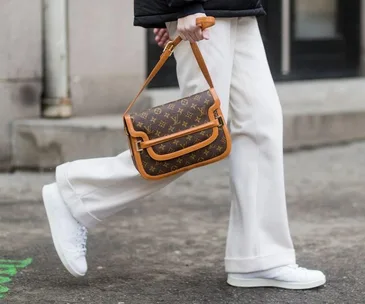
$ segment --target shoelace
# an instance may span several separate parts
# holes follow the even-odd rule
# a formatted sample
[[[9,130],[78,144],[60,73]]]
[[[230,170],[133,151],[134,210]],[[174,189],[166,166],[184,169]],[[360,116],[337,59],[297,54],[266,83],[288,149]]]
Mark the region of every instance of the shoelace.
[[[293,265],[289,265],[287,266],[293,269],[296,269],[302,271],[307,271],[307,269],[302,267],[298,267],[300,266],[297,264],[291,264]]]
[[[87,249],[86,245],[87,237],[87,229],[83,226],[80,225],[75,238],[77,245],[77,253],[81,254],[79,255],[81,256],[85,256],[86,254]]]
[[[307,269],[305,268],[299,267],[299,265],[297,264],[290,264],[292,265],[287,265],[283,267],[280,267],[273,276],[273,278],[280,278],[280,277],[289,275],[294,272],[297,275],[305,273]]]

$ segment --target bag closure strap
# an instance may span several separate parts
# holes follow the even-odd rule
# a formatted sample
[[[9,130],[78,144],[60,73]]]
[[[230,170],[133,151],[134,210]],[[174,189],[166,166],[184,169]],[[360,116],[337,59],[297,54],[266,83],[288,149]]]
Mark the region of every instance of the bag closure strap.
[[[197,133],[204,130],[210,129],[215,127],[219,127],[223,125],[221,120],[222,119],[218,118],[214,120],[204,124],[194,127],[190,128],[186,130],[175,133],[158,138],[146,141],[139,141],[138,140],[137,145],[139,144],[139,149],[144,149],[163,143],[192,134]]]
[[[174,39],[174,40],[167,43],[161,55],[159,60],[154,68],[149,75],[136,96],[126,109],[123,115],[124,117],[128,113],[133,106],[144,90],[160,70],[169,58],[173,53],[175,48],[179,45],[182,40],[183,39],[179,36]],[[210,88],[214,87],[207,67],[203,57],[197,43],[190,43],[193,53],[200,68]],[[211,26],[215,24],[215,21],[214,17],[202,17],[197,19],[197,25],[204,29]]]

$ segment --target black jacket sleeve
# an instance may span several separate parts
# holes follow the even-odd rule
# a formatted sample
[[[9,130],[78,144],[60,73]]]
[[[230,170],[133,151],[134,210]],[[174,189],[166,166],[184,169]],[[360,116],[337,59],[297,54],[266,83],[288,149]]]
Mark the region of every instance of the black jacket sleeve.
[[[178,18],[186,17],[186,16],[198,13],[205,13],[203,5],[204,2],[209,1],[207,0],[167,0],[169,6],[178,9]]]

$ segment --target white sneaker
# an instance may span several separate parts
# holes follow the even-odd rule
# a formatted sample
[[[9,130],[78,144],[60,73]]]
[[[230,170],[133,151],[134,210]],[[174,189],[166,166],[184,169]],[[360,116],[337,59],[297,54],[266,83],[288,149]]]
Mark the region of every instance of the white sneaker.
[[[60,259],[65,267],[73,276],[78,277],[84,276],[87,273],[86,250],[87,230],[74,218],[65,204],[60,194],[56,184],[51,184],[43,187],[42,194],[54,245]]]
[[[287,289],[310,289],[324,285],[326,281],[326,276],[320,271],[314,270],[310,270],[303,268],[297,266],[299,265],[290,265],[276,268],[268,270],[244,274],[236,274],[232,273],[228,275],[227,283],[232,286],[239,287],[275,287]]]

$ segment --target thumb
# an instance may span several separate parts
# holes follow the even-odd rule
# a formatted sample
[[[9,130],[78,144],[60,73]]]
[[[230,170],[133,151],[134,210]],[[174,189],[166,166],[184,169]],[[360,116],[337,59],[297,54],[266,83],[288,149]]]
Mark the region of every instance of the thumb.
[[[203,38],[207,40],[209,40],[210,36],[209,30],[207,29],[205,29],[202,34],[203,34]]]

